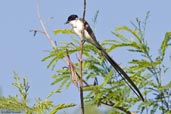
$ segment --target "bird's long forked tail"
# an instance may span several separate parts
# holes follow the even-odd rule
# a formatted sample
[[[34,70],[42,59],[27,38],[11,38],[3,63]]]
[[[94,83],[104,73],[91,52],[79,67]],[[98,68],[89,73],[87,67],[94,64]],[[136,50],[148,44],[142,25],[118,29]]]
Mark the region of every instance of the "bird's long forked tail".
[[[144,99],[141,93],[137,87],[134,83],[125,72],[124,70],[123,72],[123,69],[110,57],[104,49],[102,49],[100,50],[102,54],[114,68],[124,80],[127,84],[132,90],[136,95],[142,99],[143,102],[144,100]]]

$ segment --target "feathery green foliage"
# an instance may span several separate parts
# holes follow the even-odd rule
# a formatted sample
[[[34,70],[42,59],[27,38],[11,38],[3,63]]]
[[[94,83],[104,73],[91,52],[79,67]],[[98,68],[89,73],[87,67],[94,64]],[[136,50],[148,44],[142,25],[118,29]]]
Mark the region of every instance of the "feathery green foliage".
[[[66,108],[72,107],[76,105],[74,104],[59,104],[61,105],[57,105],[49,114],[55,114],[60,110]]]
[[[58,111],[62,109],[72,107],[76,105],[74,104],[60,104],[56,106],[54,105],[53,101],[46,99],[43,101],[42,101],[38,98],[33,106],[29,106],[28,99],[28,91],[30,86],[29,85],[27,77],[24,77],[21,82],[21,80],[20,76],[16,73],[14,71],[14,76],[15,82],[11,83],[19,90],[19,95],[10,96],[6,98],[7,97],[0,97],[0,109],[3,110],[9,110],[7,111],[11,113],[32,114],[44,114],[50,112],[50,114],[54,114]],[[50,97],[50,96],[51,95],[47,96]]]
[[[99,51],[95,47],[90,44],[85,43],[83,50],[83,58],[84,56],[83,65],[83,76],[85,86],[84,90],[88,95],[84,97],[86,101],[92,101],[93,103],[98,105],[103,104],[110,106],[114,108],[111,112],[118,112],[131,113],[130,109],[134,106],[138,106],[136,111],[139,110],[139,113],[143,113],[145,111],[148,113],[154,113],[159,110],[164,113],[165,112],[169,112],[170,105],[170,100],[169,100],[171,92],[170,91],[171,83],[163,84],[162,81],[163,75],[165,75],[167,71],[168,67],[163,67],[163,64],[166,50],[170,44],[171,32],[166,33],[159,50],[160,50],[158,57],[152,57],[150,53],[150,47],[145,39],[145,32],[147,23],[149,16],[149,12],[147,12],[146,18],[142,21],[137,18],[135,23],[131,22],[133,26],[133,29],[127,26],[116,27],[116,29],[111,33],[119,39],[106,40],[101,43],[106,48],[106,52],[110,52],[118,48],[127,47],[128,52],[135,54],[135,53],[140,55],[138,59],[134,58],[128,62],[131,66],[124,69],[129,74],[131,78],[142,92],[146,100],[145,102],[141,102],[130,90],[125,83],[112,68],[104,59]],[[71,44],[71,42],[69,42],[57,47],[61,50],[55,50],[53,56],[48,56],[47,58],[52,60],[50,63],[53,63],[55,58],[65,60],[65,56],[66,52],[65,49],[61,49],[64,47],[68,49],[78,75],[79,70],[78,57],[79,46],[79,42],[73,39]],[[70,76],[70,72],[68,68],[67,64],[65,64],[62,69],[57,70],[57,73],[53,76],[54,82],[51,84],[60,84],[57,90],[61,90],[64,87],[68,87],[72,84]],[[62,33],[61,30],[56,30],[57,34]],[[96,79],[97,79],[97,83],[89,83]],[[65,32],[65,34],[72,34],[69,32]],[[48,67],[54,67],[50,64],[49,64]],[[58,55],[62,52],[61,56]]]

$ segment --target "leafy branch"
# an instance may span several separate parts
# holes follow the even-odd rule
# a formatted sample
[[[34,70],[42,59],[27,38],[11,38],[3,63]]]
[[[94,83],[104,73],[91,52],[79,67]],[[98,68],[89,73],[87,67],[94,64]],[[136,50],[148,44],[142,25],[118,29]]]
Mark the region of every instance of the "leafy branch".
[[[138,23],[134,24],[132,21],[133,29],[127,26],[121,26],[116,28],[112,33],[114,35],[119,39],[115,40],[106,40],[101,43],[104,47],[108,47],[105,51],[110,52],[117,48],[126,47],[130,53],[136,54],[134,53],[140,54],[140,59],[132,59],[129,63],[131,66],[124,69],[130,74],[131,79],[137,84],[140,89],[143,89],[143,93],[146,99],[146,103],[139,103],[138,108],[139,112],[142,113],[145,111],[148,113],[154,113],[159,110],[165,113],[169,113],[169,109],[171,105],[170,102],[170,97],[171,93],[170,89],[171,85],[170,82],[166,84],[162,84],[162,78],[166,72],[168,68],[163,65],[164,60],[166,51],[166,49],[170,46],[171,32],[166,32],[165,36],[159,49],[159,55],[155,57],[155,59],[151,56],[150,51],[150,47],[145,39],[145,34],[146,26],[148,19],[149,11],[144,21],[144,22],[137,18],[136,21]],[[128,110],[133,106],[137,105],[138,99],[132,95],[129,89],[125,84],[122,79],[119,79],[116,72],[112,70],[110,65],[105,61],[103,57],[101,57],[100,52],[94,47],[88,44],[84,44],[84,48],[83,55],[85,58],[83,62],[83,76],[85,77],[86,83],[84,89],[84,91],[89,93],[85,97],[85,101],[90,101],[97,105],[104,104],[114,108],[115,109],[130,114],[132,112]],[[69,80],[61,77],[69,77],[69,73],[67,69],[64,70],[59,70],[54,79],[55,79],[54,84],[61,83],[60,89],[66,86],[69,87]],[[60,47],[68,46],[68,50],[70,54],[74,54],[79,48],[79,42],[73,39],[72,42],[73,45],[67,45],[70,43],[63,44],[65,45]],[[76,73],[79,68],[79,64],[77,62],[73,63],[76,68]],[[99,84],[93,84],[89,83],[93,78]],[[132,35],[132,38],[128,37],[124,34],[122,34],[122,30],[124,33],[128,33]],[[66,79],[68,82],[68,84],[65,83]],[[104,81],[98,81],[99,79]]]
[[[0,109],[3,110],[9,110],[11,112],[23,113],[30,114],[44,114],[46,112],[50,112],[50,114],[54,114],[60,110],[66,108],[72,107],[76,105],[74,104],[61,104],[57,105],[53,104],[53,101],[47,100],[41,101],[40,98],[37,99],[35,104],[33,106],[29,106],[28,101],[28,92],[30,87],[28,81],[27,77],[24,77],[21,83],[21,79],[20,76],[16,73],[14,71],[14,76],[15,82],[11,83],[19,90],[19,95],[11,96],[7,97],[0,97]]]

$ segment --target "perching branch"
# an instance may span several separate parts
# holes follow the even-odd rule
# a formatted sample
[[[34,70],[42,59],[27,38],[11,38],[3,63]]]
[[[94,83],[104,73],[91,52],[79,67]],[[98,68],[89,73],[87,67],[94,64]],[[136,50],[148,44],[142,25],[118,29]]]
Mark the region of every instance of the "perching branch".
[[[83,16],[83,20],[84,22],[86,11],[86,0],[84,0],[84,5]]]
[[[81,106],[81,110],[82,114],[84,114],[84,100],[83,89],[83,85],[82,72],[82,60],[83,48],[83,44],[81,39],[80,41],[80,96]],[[84,4],[83,17],[83,24],[84,22],[86,11],[86,0],[84,0]],[[83,38],[84,36],[84,23],[83,25],[82,29],[83,27],[82,33]]]

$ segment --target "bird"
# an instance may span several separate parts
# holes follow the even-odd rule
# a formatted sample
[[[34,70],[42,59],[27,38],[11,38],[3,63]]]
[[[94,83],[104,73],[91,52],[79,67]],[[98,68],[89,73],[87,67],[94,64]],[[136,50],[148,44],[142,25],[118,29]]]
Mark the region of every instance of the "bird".
[[[113,60],[105,50],[96,39],[96,37],[93,31],[87,21],[86,22],[83,18],[79,18],[76,14],[71,14],[73,15],[70,15],[65,23],[66,24],[70,24],[72,27],[73,32],[79,37],[80,37],[82,42],[87,42],[91,44],[96,47],[99,51],[101,51],[102,56],[106,57],[105,58],[119,74],[124,80],[127,84],[137,96],[141,98],[142,101],[144,101],[144,98],[137,86],[135,84],[126,73],[117,63]]]

